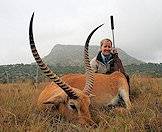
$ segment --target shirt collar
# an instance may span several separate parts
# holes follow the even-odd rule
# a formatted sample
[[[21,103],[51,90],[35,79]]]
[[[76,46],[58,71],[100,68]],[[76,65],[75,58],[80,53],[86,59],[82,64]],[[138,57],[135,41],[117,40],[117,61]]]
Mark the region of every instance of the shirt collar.
[[[105,62],[105,57],[101,51],[101,56],[104,62]]]

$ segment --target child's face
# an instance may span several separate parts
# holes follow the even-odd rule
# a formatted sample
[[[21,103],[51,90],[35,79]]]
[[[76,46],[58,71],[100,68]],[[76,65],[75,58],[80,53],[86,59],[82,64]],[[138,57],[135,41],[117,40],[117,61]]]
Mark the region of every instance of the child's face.
[[[103,55],[106,55],[110,54],[110,53],[112,49],[112,45],[111,41],[104,41],[101,47],[100,48]]]

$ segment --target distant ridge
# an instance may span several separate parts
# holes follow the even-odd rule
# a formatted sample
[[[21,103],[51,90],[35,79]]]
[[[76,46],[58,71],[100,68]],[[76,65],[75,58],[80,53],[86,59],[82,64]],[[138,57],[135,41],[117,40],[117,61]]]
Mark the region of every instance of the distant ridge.
[[[59,66],[64,66],[62,67],[69,66],[83,66],[83,51],[84,47],[80,45],[66,45],[56,44],[48,55],[43,58],[43,59],[48,65]],[[125,52],[119,48],[118,47],[118,52],[119,56],[121,59],[124,65],[137,64],[145,63],[141,61],[136,59],[137,58],[132,57]],[[96,56],[99,50],[99,46],[93,45],[94,46],[90,46],[89,50],[90,58],[91,59]]]

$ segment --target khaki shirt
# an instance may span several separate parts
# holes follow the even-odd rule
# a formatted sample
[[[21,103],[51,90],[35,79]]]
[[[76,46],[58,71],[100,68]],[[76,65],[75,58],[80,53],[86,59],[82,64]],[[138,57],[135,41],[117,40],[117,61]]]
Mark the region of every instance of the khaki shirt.
[[[105,74],[114,72],[115,71],[119,71],[123,73],[125,73],[125,71],[121,61],[119,57],[118,56],[117,54],[113,59],[113,66],[108,63],[109,64],[104,64],[104,63],[98,60],[97,61],[97,56],[93,58],[90,62],[90,64],[94,72],[99,73],[105,73]]]
[[[93,71],[97,73],[97,72],[100,73],[105,73],[110,72],[110,64],[109,63],[107,64],[101,63],[103,62],[98,61],[96,57],[94,57],[90,62],[91,68],[92,66]]]

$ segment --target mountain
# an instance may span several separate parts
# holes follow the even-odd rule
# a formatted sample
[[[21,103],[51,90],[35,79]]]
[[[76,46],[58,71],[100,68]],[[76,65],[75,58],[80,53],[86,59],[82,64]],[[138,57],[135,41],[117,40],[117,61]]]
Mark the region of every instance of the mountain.
[[[49,65],[58,66],[64,66],[62,67],[69,66],[83,66],[83,53],[84,47],[80,45],[64,45],[59,44],[55,45],[49,54],[42,59]],[[119,56],[121,59],[123,63],[123,65],[138,64],[145,63],[132,57],[122,50],[118,48],[118,52]],[[89,51],[90,59],[91,59],[96,56],[99,50],[99,46],[94,45],[89,47]]]

